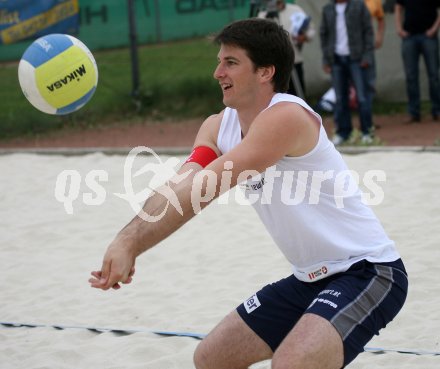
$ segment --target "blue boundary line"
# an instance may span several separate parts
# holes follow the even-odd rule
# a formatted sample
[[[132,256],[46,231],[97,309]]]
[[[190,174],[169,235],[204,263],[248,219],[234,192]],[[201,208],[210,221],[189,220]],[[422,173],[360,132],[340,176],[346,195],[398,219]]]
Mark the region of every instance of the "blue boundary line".
[[[0,325],[9,328],[52,328],[60,330],[71,329],[81,329],[99,333],[111,332],[111,333],[127,335],[137,333],[151,333],[164,336],[169,336],[188,337],[198,339],[200,340],[207,336],[205,334],[193,332],[175,331],[147,330],[139,328],[127,329],[104,327],[85,326],[77,325],[63,325],[41,324],[28,323],[10,322],[4,322],[0,321]],[[417,355],[423,355],[440,356],[440,352],[432,351],[400,348],[398,349],[390,349],[378,347],[365,347],[364,351],[375,354],[394,353]]]
[[[4,326],[8,328],[52,328],[60,330],[71,329],[80,329],[87,330],[98,333],[102,333],[109,332],[119,334],[125,334],[125,335],[137,333],[153,333],[158,335],[169,336],[178,336],[195,338],[200,340],[204,338],[206,334],[190,332],[169,331],[155,330],[148,330],[140,328],[133,328],[125,329],[109,327],[82,326],[80,325],[67,325],[45,324],[26,323],[14,322],[6,322],[0,321],[0,325]]]

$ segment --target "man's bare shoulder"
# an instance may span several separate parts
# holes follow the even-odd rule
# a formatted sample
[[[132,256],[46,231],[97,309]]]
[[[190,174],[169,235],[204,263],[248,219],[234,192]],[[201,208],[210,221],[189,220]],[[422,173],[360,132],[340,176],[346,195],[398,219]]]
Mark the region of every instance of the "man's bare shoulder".
[[[213,114],[206,118],[202,124],[197,135],[194,145],[194,147],[204,145],[213,148],[218,154],[217,143],[217,139],[220,127],[224,112],[224,110],[216,114]]]
[[[205,132],[209,132],[212,137],[217,137],[220,127],[224,112],[224,109],[220,112],[215,114],[213,114],[206,118],[201,127],[200,130]]]
[[[270,121],[271,129],[273,136],[272,141],[281,146],[285,138],[288,138],[288,144],[285,145],[286,148],[285,155],[290,156],[301,156],[307,153],[315,147],[319,137],[320,126],[321,126],[319,117],[313,114],[313,112],[307,109],[300,104],[283,101],[273,105],[268,109],[261,113],[256,123],[256,127],[267,133],[267,125],[265,122]]]
[[[222,110],[221,112],[213,114],[206,118],[203,124],[211,125],[215,125],[216,124],[220,125],[225,110]]]

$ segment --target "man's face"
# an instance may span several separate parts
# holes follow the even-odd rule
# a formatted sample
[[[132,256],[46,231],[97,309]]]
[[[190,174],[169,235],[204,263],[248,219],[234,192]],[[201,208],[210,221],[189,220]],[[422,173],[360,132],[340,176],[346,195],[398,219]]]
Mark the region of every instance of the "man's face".
[[[218,64],[214,72],[214,78],[218,80],[223,92],[223,102],[226,106],[234,108],[240,107],[252,101],[254,94],[258,89],[258,76],[254,66],[244,49],[231,45],[226,45],[222,44],[218,56]]]

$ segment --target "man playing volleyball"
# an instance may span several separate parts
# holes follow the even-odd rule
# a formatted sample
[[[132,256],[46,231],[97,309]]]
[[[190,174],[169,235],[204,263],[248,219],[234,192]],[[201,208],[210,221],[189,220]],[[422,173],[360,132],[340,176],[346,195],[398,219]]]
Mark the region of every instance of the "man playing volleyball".
[[[298,97],[286,94],[294,57],[289,34],[274,22],[262,19],[248,19],[235,22],[223,29],[214,39],[220,46],[214,78],[218,80],[223,93],[224,111],[205,119],[196,137],[192,154],[179,170],[178,175],[186,174],[185,180],[171,181],[147,200],[143,209],[148,214],[160,214],[166,209],[162,218],[156,222],[147,222],[139,215],[120,231],[105,253],[101,270],[92,272],[91,286],[105,290],[131,282],[136,257],[170,235],[195,215],[193,189],[197,185],[201,190],[200,199],[212,192],[211,200],[200,203],[202,209],[221,194],[222,174],[225,168],[230,168],[231,187],[245,179],[246,195],[261,198],[252,204],[277,245],[292,265],[293,274],[260,290],[223,319],[197,347],[194,358],[197,369],[233,369],[246,368],[257,362],[272,358],[272,368],[341,368],[349,364],[363,349],[366,343],[395,317],[405,301],[408,283],[405,269],[398,253],[371,209],[361,201],[361,194],[357,186],[350,191],[344,191],[345,179],[350,180],[346,164],[325,133],[320,116]],[[301,185],[310,195],[308,199],[294,203],[283,201],[295,197],[294,189]],[[181,212],[167,205],[166,191],[175,193],[181,205]],[[292,193],[287,193],[283,181],[285,172],[293,182]],[[206,180],[208,171],[217,181],[214,186]],[[305,181],[301,173],[311,174]],[[252,178],[243,174],[254,173]]]

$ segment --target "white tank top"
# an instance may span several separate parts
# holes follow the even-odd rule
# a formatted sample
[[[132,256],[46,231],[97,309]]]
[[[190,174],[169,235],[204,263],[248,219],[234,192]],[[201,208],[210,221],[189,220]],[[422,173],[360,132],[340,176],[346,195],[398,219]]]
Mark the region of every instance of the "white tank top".
[[[400,257],[393,242],[387,236],[379,221],[369,206],[362,202],[360,191],[340,154],[329,140],[323,127],[321,118],[301,99],[295,96],[286,94],[276,94],[267,108],[279,102],[292,102],[300,105],[311,113],[320,123],[320,130],[318,142],[310,152],[300,157],[284,157],[273,166],[241,185],[245,190],[246,196],[253,206],[275,242],[293,267],[293,272],[298,279],[307,282],[315,281],[339,272],[345,271],[353,264],[363,259],[373,262],[392,262]],[[224,154],[241,142],[241,128],[236,109],[225,108],[217,141],[218,148]]]

